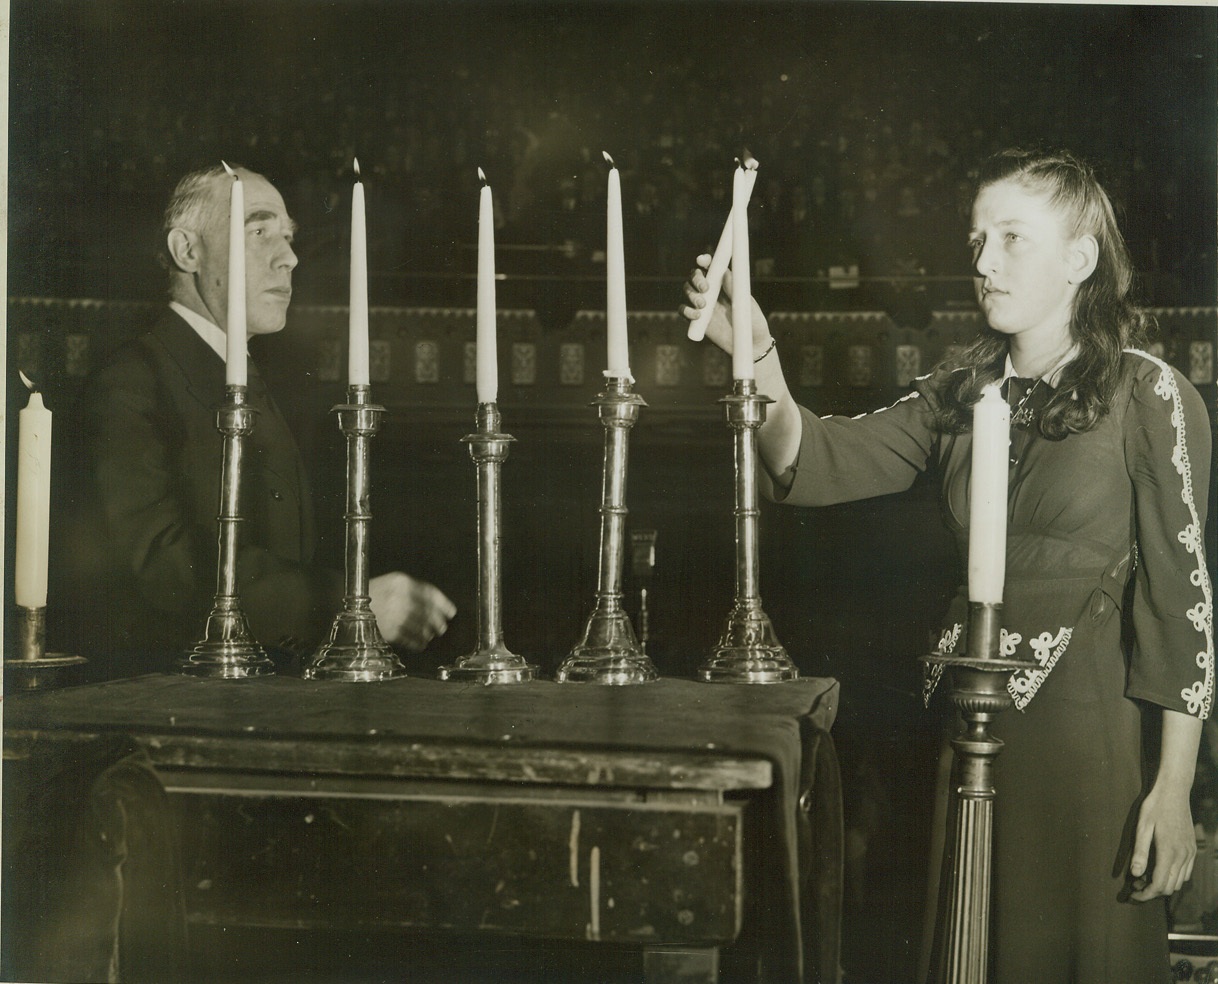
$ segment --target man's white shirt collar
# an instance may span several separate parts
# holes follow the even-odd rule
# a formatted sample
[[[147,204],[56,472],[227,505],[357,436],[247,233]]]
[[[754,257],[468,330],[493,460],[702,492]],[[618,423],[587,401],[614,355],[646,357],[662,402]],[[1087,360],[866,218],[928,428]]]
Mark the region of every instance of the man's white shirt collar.
[[[176,301],[172,301],[169,306],[176,313],[213,349],[223,362],[226,362],[227,340],[226,333],[215,324],[206,318]]]

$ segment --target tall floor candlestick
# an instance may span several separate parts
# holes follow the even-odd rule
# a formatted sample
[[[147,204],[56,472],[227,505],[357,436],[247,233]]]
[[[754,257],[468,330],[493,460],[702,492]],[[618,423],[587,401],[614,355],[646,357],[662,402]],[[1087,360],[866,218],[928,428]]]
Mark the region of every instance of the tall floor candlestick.
[[[1011,672],[1036,667],[1035,661],[1003,657],[1000,653],[1001,603],[970,602],[967,646],[962,654],[930,654],[924,661],[950,671],[952,700],[964,721],[960,734],[952,740],[956,763],[955,783],[956,797],[953,841],[948,844],[940,892],[945,893],[937,944],[938,967],[936,980],[945,984],[985,984],[989,951],[993,803],[994,799],[993,764],[1004,744],[988,731],[995,716],[1013,704],[1005,685]]]
[[[236,570],[240,523],[240,483],[245,439],[254,429],[257,411],[246,404],[246,385],[230,384],[226,386],[226,401],[217,411],[217,427],[223,436],[223,443],[218,534],[217,586],[213,608],[207,619],[204,637],[181,662],[181,672],[187,675],[234,679],[274,674],[273,664],[259,644],[253,639],[239,601]]]
[[[348,403],[334,407],[347,442],[347,482],[345,528],[345,594],[343,608],[334,619],[328,641],[319,648],[303,672],[306,679],[362,683],[389,680],[406,675],[405,667],[382,637],[370,606],[368,560],[371,513],[369,509],[369,445],[385,409],[370,402],[368,384],[351,384],[348,388]]]
[[[499,549],[501,515],[499,481],[501,466],[507,455],[512,436],[500,431],[500,414],[495,401],[477,405],[476,432],[461,439],[469,445],[471,457],[477,463],[478,513],[478,643],[475,651],[459,659],[457,663],[440,667],[437,675],[444,680],[458,680],[490,685],[526,682],[535,678],[537,668],[505,646],[501,624],[501,574]]]
[[[736,378],[733,393],[723,399],[728,424],[734,431],[735,456],[736,584],[735,602],[719,641],[698,671],[699,678],[707,682],[762,684],[783,682],[798,679],[798,670],[779,641],[769,618],[762,608],[759,587],[757,452],[757,430],[765,420],[765,407],[771,400],[757,392],[755,380]]]
[[[605,433],[600,539],[600,559],[596,605],[588,621],[582,638],[561,665],[556,675],[557,682],[579,682],[612,685],[629,685],[645,683],[657,679],[657,671],[638,643],[629,616],[623,608],[621,590],[626,510],[625,501],[629,430],[634,424],[645,401],[634,392],[629,377],[606,377],[606,389],[595,402]]]

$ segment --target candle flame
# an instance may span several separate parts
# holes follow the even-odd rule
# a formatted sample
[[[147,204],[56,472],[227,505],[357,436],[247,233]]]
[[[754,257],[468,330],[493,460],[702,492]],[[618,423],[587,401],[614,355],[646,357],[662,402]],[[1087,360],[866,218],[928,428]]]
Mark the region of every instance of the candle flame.
[[[478,174],[480,181],[484,186],[488,184],[486,176],[482,168],[478,166]]]
[[[353,157],[354,171],[358,179],[361,174],[358,158]]]
[[[608,152],[602,151],[605,160],[612,168],[616,168],[616,165],[613,159]]]
[[[744,158],[743,165],[746,170],[757,170],[759,167],[759,163],[746,148],[743,152],[744,154]]]
[[[229,166],[226,162],[222,160],[222,164],[225,170],[229,176],[234,178],[235,180],[239,180],[239,179],[234,169]]]
[[[19,370],[19,376],[25,386],[32,392],[36,392],[37,388],[29,377],[23,371]]]

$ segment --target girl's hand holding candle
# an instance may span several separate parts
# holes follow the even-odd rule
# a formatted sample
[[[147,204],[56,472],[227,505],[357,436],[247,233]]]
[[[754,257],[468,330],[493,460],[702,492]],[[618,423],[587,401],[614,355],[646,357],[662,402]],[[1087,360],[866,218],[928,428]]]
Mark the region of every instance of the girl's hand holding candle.
[[[699,316],[690,323],[687,334],[689,339],[699,342],[704,338],[707,326],[721,291],[723,277],[732,259],[734,220],[736,206],[734,201],[705,275],[708,285],[705,295],[706,305]],[[746,153],[744,199],[746,208],[756,182],[758,162]]]

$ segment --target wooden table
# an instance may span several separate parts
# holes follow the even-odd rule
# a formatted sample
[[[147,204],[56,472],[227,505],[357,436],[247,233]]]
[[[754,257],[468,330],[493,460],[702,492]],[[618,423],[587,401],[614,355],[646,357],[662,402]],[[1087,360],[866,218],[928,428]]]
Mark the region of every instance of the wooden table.
[[[21,906],[5,905],[4,979],[85,973],[116,953],[121,978],[155,980],[180,971],[187,938],[220,928],[425,931],[614,945],[638,951],[648,980],[716,980],[720,964],[754,980],[832,980],[836,975],[840,904],[841,821],[839,780],[828,731],[836,710],[837,682],[816,678],[771,686],[721,686],[669,679],[629,688],[537,683],[491,688],[413,678],[365,686],[277,678],[213,681],[161,675],[5,698],[5,886],[32,885]]]

